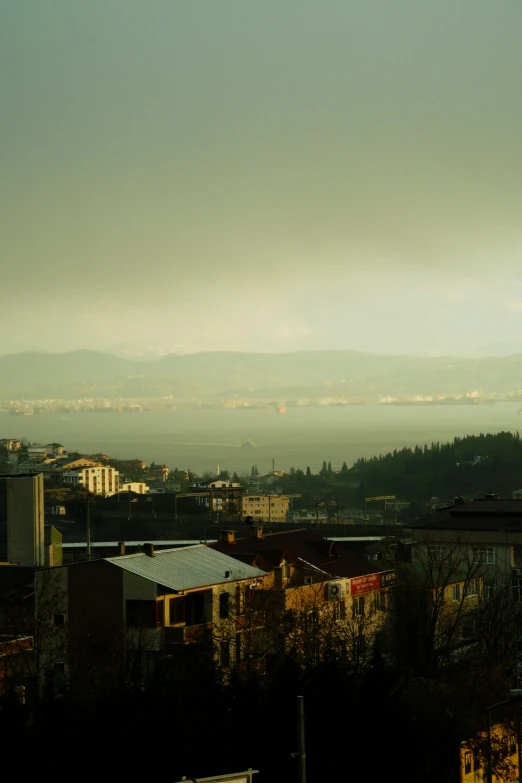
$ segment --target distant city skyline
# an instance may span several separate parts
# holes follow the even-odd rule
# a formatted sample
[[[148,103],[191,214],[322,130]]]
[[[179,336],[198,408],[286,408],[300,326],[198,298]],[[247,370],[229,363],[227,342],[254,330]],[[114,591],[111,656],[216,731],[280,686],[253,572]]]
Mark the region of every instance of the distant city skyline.
[[[189,352],[218,349],[278,352],[311,349],[350,349],[380,353],[436,355],[510,352],[522,327],[522,183],[520,75],[522,71],[522,4],[442,0],[438,3],[288,0],[258,4],[237,0],[191,3],[91,0],[87,3],[4,0],[0,9],[0,95],[2,114],[0,353],[28,350],[65,351],[80,348]]]

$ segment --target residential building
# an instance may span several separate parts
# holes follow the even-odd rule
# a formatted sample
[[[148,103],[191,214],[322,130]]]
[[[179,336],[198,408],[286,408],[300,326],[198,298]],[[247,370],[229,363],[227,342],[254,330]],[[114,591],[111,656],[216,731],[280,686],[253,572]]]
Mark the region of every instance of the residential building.
[[[501,499],[495,494],[489,494],[484,498],[466,502],[457,497],[453,505],[435,511],[420,522],[411,526],[412,545],[419,551],[466,557],[470,562],[479,563],[483,566],[486,598],[499,579],[513,580],[513,585],[519,589],[520,595],[518,600],[522,602],[522,504],[521,500]]]
[[[149,486],[143,482],[127,481],[119,485],[119,492],[132,492],[136,494],[149,494]]]
[[[0,476],[0,561],[23,566],[43,566],[45,561],[44,548],[44,495],[42,474],[12,474]]]
[[[261,527],[253,527],[250,537],[238,539],[232,530],[221,530],[220,540],[210,547],[264,570],[269,577],[264,584],[255,586],[248,594],[249,615],[243,616],[241,634],[237,639],[243,651],[240,656],[243,666],[256,655],[260,666],[262,660],[270,661],[288,650],[314,664],[329,645],[335,644],[360,666],[367,659],[378,636],[383,640],[387,629],[390,592],[394,584],[394,571],[387,563],[383,567],[366,561],[314,532],[298,530],[264,534]],[[264,617],[263,624],[258,620],[261,613]]]
[[[153,464],[148,467],[147,473],[149,480],[153,481],[157,481],[166,482],[168,478],[169,473],[169,469],[167,465],[157,465]]]
[[[251,516],[255,522],[268,524],[287,521],[288,513],[290,505],[290,499],[288,496],[275,494],[247,494],[242,496],[241,501],[241,515],[244,520]]]
[[[190,492],[197,496],[199,505],[212,512],[233,516],[240,513],[241,505],[242,485],[238,482],[234,482],[227,480],[215,479],[217,480],[195,483],[190,487]]]
[[[88,467],[81,467],[71,470],[65,470],[61,473],[62,483],[74,486],[79,486],[96,495],[108,496],[119,492],[119,472],[113,468],[99,464]]]
[[[519,780],[520,749],[515,726],[498,722],[491,726],[492,772],[492,783],[502,783]],[[472,741],[463,742],[460,747],[460,783],[478,783],[487,780],[487,734],[484,730]]]
[[[145,553],[119,556],[38,571],[36,577],[36,616],[41,629],[38,651],[42,674],[40,685],[82,687],[86,681],[93,690],[125,677],[140,685],[166,656],[176,655],[183,646],[198,641],[214,642],[214,653],[218,662],[226,669],[235,658],[236,629],[233,606],[240,603],[246,589],[264,580],[267,575],[262,571],[203,545],[156,551],[152,544],[145,544]]]
[[[20,440],[16,439],[8,438],[10,439],[0,439],[0,447],[5,449],[10,452],[16,452],[20,450],[22,445]]]

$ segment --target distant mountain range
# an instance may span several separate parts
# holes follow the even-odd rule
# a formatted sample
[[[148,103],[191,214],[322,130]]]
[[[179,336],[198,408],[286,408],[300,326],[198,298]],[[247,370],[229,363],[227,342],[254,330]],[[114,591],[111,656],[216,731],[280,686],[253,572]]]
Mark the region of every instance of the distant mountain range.
[[[0,399],[24,399],[96,397],[151,397],[172,395],[176,398],[194,398],[232,396],[275,398],[342,395],[349,396],[432,394],[463,394],[478,390],[485,394],[511,392],[522,389],[522,354],[482,358],[394,356],[350,351],[317,351],[274,354],[211,352],[180,355],[171,354],[155,360],[134,360],[95,351],[79,350],[66,353],[31,352],[0,356]]]

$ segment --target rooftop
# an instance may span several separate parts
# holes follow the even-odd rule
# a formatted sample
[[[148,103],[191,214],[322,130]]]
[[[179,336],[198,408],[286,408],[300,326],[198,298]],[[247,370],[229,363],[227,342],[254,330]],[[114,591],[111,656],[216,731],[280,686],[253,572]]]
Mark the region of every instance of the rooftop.
[[[466,502],[459,501],[454,505],[439,509],[420,522],[411,525],[411,529],[444,530],[479,530],[502,531],[507,530],[522,531],[522,500],[504,499],[496,497],[491,497],[487,499],[482,498]]]
[[[203,544],[193,546],[159,551],[152,556],[142,553],[104,559],[107,562],[168,588],[174,592],[201,587],[264,576],[264,572],[250,565],[242,563],[223,553],[210,548]]]
[[[233,542],[221,541],[211,544],[209,548],[225,553],[244,562],[258,563],[267,571],[271,570],[285,559],[296,564],[302,563],[310,565],[336,577],[351,578],[376,572],[375,565],[348,551],[341,548],[336,542],[323,538],[320,534],[302,529],[297,530],[269,533],[258,539],[253,536],[237,539]]]

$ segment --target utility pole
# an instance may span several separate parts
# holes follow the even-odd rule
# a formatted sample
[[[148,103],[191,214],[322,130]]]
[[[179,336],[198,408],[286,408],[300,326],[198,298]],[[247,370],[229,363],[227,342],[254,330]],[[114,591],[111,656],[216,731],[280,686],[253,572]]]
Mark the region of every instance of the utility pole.
[[[298,775],[297,777],[298,783],[306,783],[306,763],[305,740],[305,728],[304,705],[304,696],[297,696],[297,718],[298,740],[298,751],[297,755],[298,769]]]
[[[91,504],[90,497],[87,497],[87,507],[86,526],[87,548],[87,560],[90,561],[91,559]]]

